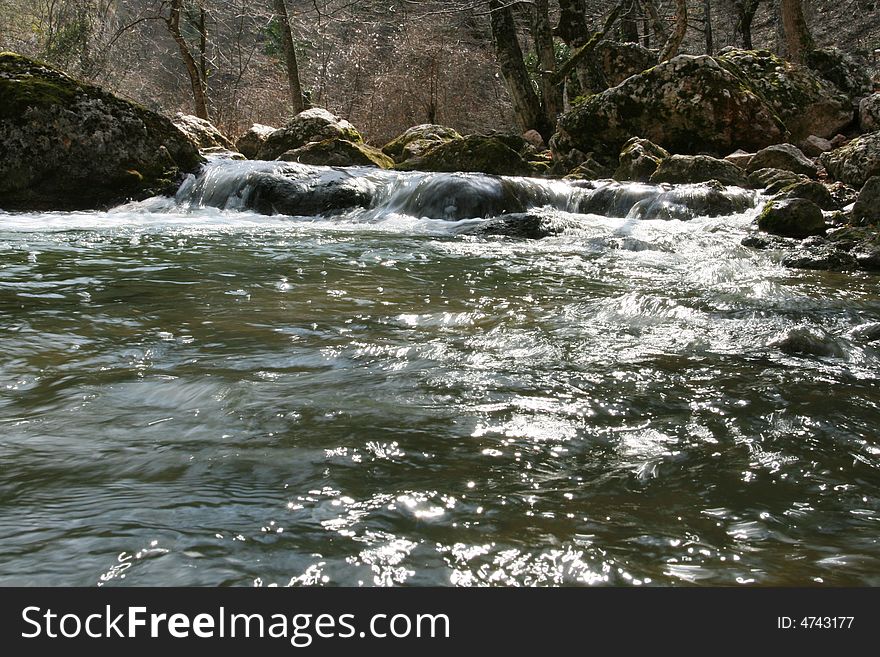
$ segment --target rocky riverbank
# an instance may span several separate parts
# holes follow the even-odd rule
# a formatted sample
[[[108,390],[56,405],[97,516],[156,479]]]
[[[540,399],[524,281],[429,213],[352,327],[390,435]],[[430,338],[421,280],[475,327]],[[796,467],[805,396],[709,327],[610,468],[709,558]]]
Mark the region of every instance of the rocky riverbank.
[[[416,125],[381,148],[367,143],[354,125],[320,107],[293,116],[282,128],[258,125],[232,140],[205,120],[179,114],[171,120],[11,52],[0,55],[0,139],[5,155],[0,161],[0,208],[7,210],[99,208],[176,190],[184,175],[197,170],[206,157],[267,160],[339,167],[364,166],[405,171],[474,172],[503,176],[564,178],[569,181],[609,180],[655,185],[654,198],[674,193],[669,185],[702,184],[707,214],[742,211],[716,190],[733,186],[757,191],[766,202],[748,247],[785,249],[787,266],[819,269],[880,269],[880,197],[880,94],[873,93],[868,76],[838,51],[828,51],[807,59],[822,65],[796,66],[763,51],[728,50],[716,57],[681,56],[621,79],[619,85],[587,97],[561,117],[548,149],[538,133],[463,135],[442,125]]]

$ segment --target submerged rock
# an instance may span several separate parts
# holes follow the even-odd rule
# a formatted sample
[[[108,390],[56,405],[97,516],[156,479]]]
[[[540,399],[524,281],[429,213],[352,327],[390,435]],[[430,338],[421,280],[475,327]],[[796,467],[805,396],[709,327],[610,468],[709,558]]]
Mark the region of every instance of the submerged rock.
[[[762,169],[770,168],[788,171],[798,174],[816,178],[819,168],[796,147],[790,144],[778,144],[760,150],[750,161],[746,170],[750,173]]]
[[[800,326],[793,328],[776,336],[770,341],[769,346],[774,347],[789,355],[831,357],[842,357],[845,353],[844,349],[828,334],[818,329]]]
[[[190,140],[199,149],[221,148],[230,151],[236,150],[234,144],[226,137],[210,122],[195,116],[178,112],[172,121]]]
[[[830,271],[849,271],[858,269],[859,265],[855,257],[845,251],[841,251],[830,246],[825,245],[805,248],[791,253],[783,259],[782,264],[788,267],[799,269]]]
[[[538,205],[542,203],[525,197],[524,190],[513,181],[493,176],[482,176],[460,173],[443,176],[427,176],[417,181],[408,194],[400,196],[389,206],[389,210],[417,217],[451,220],[496,217],[500,215],[525,212],[528,205]]]
[[[50,67],[12,53],[1,53],[0,58],[0,142],[3,146],[3,155],[0,159],[0,208],[8,210],[67,210],[105,207],[161,193],[172,193],[179,183],[183,173],[196,170],[202,162],[195,145],[168,119],[94,86],[81,83]]]
[[[795,198],[787,200],[768,202],[758,218],[757,224],[759,229],[772,234],[788,237],[801,238],[824,234],[826,230],[825,220],[821,210],[815,203],[804,199]]]
[[[518,152],[506,144],[497,136],[470,135],[466,137],[439,144],[421,156],[408,159],[395,167],[403,171],[468,172],[479,172],[496,175],[519,176],[530,176],[534,171]]]
[[[470,227],[463,231],[462,234],[481,236],[500,236],[523,239],[541,239],[552,236],[558,235],[577,226],[577,222],[569,219],[564,219],[552,213],[533,212],[508,214],[488,221],[475,227]]]
[[[451,128],[434,124],[422,124],[408,129],[402,134],[386,144],[381,150],[399,163],[414,157],[420,157],[436,146],[453,140],[462,138],[458,132]]]
[[[275,160],[285,152],[299,148],[310,142],[319,142],[330,139],[340,139],[356,143],[364,142],[361,136],[352,124],[322,108],[311,108],[300,113],[289,120],[285,126],[269,135],[258,152],[258,159],[265,160]]]
[[[628,181],[647,182],[657,169],[662,161],[670,156],[669,152],[646,139],[634,137],[625,144],[619,156],[619,165],[613,176],[614,179],[621,181]]]
[[[247,131],[236,140],[235,145],[236,150],[241,153],[248,159],[257,159],[260,150],[270,135],[276,131],[276,128],[261,124],[253,124]]]
[[[632,183],[624,184],[611,181],[599,184],[581,197],[576,209],[579,213],[618,217],[630,217],[640,219],[671,219],[686,220],[701,216],[723,216],[742,212],[754,206],[754,195],[744,190],[730,190],[717,183],[677,186]]]
[[[332,138],[319,142],[311,142],[299,148],[285,152],[276,159],[313,165],[332,166],[374,166],[388,170],[394,166],[393,160],[377,148],[361,143],[336,138]]]
[[[650,179],[651,183],[696,183],[716,180],[724,185],[747,186],[748,180],[741,168],[727,161],[703,155],[690,156],[680,155],[674,155],[661,161],[657,169]]]
[[[880,175],[880,131],[863,135],[851,141],[847,145],[822,155],[820,160],[830,176],[849,185],[860,188],[864,185],[869,178]]]

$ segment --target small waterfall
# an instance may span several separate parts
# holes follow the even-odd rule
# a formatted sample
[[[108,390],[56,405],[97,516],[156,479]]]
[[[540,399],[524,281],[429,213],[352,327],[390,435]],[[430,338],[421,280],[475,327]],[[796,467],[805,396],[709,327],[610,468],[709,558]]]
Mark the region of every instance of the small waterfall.
[[[344,215],[357,221],[376,222],[391,214],[447,221],[494,218],[521,214],[541,208],[569,213],[640,219],[689,219],[699,216],[719,216],[743,212],[755,206],[755,193],[714,183],[675,186],[609,181],[568,181],[494,176],[474,173],[395,172],[363,167],[338,168],[313,166],[284,162],[218,160],[208,164],[199,175],[190,177],[176,194],[176,203],[186,207],[212,207],[228,210],[248,210],[268,215],[277,214],[301,217]]]

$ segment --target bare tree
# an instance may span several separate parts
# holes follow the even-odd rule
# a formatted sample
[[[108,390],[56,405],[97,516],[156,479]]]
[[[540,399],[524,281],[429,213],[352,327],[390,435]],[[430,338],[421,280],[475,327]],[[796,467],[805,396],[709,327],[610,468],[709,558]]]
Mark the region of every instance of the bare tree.
[[[196,116],[205,120],[209,119],[208,104],[207,75],[206,66],[200,68],[181,30],[181,15],[183,0],[170,0],[169,7],[169,14],[164,18],[167,28],[177,45],[188,74],[192,90]],[[201,35],[204,40],[205,29],[203,21]],[[204,61],[204,54],[201,59]]]
[[[804,15],[801,0],[780,0],[780,11],[786,54],[791,61],[798,63],[803,63],[807,53],[814,48],[813,38],[808,28]]]
[[[273,0],[275,14],[280,26],[282,43],[284,54],[292,111],[295,115],[302,112],[305,106],[300,79],[299,70],[290,23],[285,0]]]
[[[665,61],[677,55],[686,34],[688,26],[688,13],[687,0],[676,0],[675,26],[671,35],[664,45],[659,58],[660,62]]]

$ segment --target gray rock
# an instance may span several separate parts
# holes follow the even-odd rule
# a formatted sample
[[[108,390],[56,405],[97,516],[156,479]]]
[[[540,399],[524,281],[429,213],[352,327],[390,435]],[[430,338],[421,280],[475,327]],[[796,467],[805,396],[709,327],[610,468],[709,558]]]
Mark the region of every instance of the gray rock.
[[[874,93],[860,100],[859,107],[859,126],[862,132],[872,132],[880,129],[880,93]]]
[[[746,170],[750,173],[762,169],[772,168],[789,171],[814,178],[818,175],[818,167],[796,147],[790,144],[778,144],[759,150],[750,161]]]
[[[780,201],[769,201],[758,218],[757,226],[761,230],[773,234],[787,237],[800,238],[824,234],[826,230],[825,220],[820,208],[812,202],[804,199],[792,199]]]
[[[235,148],[232,142],[219,131],[211,122],[192,115],[177,113],[172,121],[190,140],[200,150],[216,148],[221,148],[232,152]]]
[[[811,69],[784,61],[768,51],[733,51],[718,58],[720,62],[734,72],[739,72],[744,82],[756,93],[766,100],[773,112],[782,120],[793,142],[797,143],[812,135],[828,138],[843,130],[852,123],[854,116],[852,99],[832,83],[822,78]],[[777,139],[775,143],[782,143],[785,139]]]
[[[854,187],[861,188],[871,177],[880,175],[880,131],[865,134],[837,149],[822,155],[820,161],[832,178],[843,182]]]
[[[248,159],[257,159],[260,150],[270,135],[276,131],[276,128],[261,124],[253,124],[247,131],[236,140],[235,145],[236,150],[241,153]]]
[[[724,158],[724,160],[732,163],[744,170],[747,170],[748,166],[755,154],[753,153],[749,153],[741,149],[739,149]]]
[[[852,99],[857,99],[873,92],[873,84],[867,67],[859,62],[855,58],[836,47],[816,49],[807,53],[805,58],[807,67],[811,69],[830,82]]]
[[[647,182],[657,169],[662,161],[670,156],[669,152],[648,140],[635,137],[625,144],[619,156],[619,165],[613,176],[614,179],[621,181],[628,181]]]
[[[284,153],[301,147],[310,142],[318,142],[336,138],[356,143],[364,142],[361,136],[351,123],[334,115],[323,108],[312,108],[302,112],[291,118],[285,126],[269,135],[258,153],[257,159],[266,160],[274,160]]]
[[[782,264],[788,267],[799,269],[829,271],[850,271],[858,269],[859,265],[855,257],[846,252],[827,246],[822,247],[813,247],[793,252],[783,259]]]
[[[778,349],[784,353],[791,355],[807,356],[840,357],[845,353],[842,347],[829,335],[822,330],[800,326],[788,330],[772,339],[769,345]]]
[[[681,55],[624,80],[621,84],[590,97],[560,118],[557,132],[550,141],[555,158],[564,158],[573,149],[594,154],[595,159],[609,161],[616,158],[624,144],[633,137],[643,137],[674,153],[692,154],[706,152],[722,155],[737,149],[754,150],[786,140],[787,134],[775,111],[745,83],[742,72],[725,67],[714,57]]]
[[[767,168],[769,169],[760,169],[749,174],[748,181],[748,185],[754,189],[762,189],[768,194],[774,194],[801,181],[806,181],[809,179],[793,172],[777,169]]]
[[[0,162],[0,207],[6,210],[64,210],[101,208],[159,193],[174,193],[185,173],[197,170],[203,162],[196,147],[170,120],[94,86],[80,83],[58,71],[13,53],[1,53],[0,58],[0,142],[3,152]]]
[[[774,196],[774,200],[784,200],[796,198],[806,199],[811,201],[817,205],[823,210],[830,211],[836,210],[840,207],[826,186],[816,181],[810,180],[802,180],[784,188],[784,189]]]
[[[868,179],[861,189],[853,207],[851,216],[853,225],[861,226],[875,224],[880,224],[880,176],[875,176]]]
[[[298,148],[286,152],[277,158],[279,160],[319,166],[372,166],[387,169],[393,168],[394,161],[377,148],[361,143],[338,138],[332,138],[317,142],[310,142]]]
[[[655,184],[662,183],[696,183],[716,180],[724,185],[747,186],[748,180],[744,172],[737,166],[727,161],[703,155],[690,156],[682,155],[674,155],[663,160],[649,181]]]
[[[799,146],[802,152],[809,157],[818,157],[823,153],[830,151],[833,147],[830,140],[814,135],[810,135]]]
[[[386,144],[382,149],[384,153],[399,163],[414,157],[419,157],[425,154],[434,147],[462,137],[458,132],[451,128],[434,124],[422,124],[408,129],[402,134]]]

